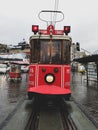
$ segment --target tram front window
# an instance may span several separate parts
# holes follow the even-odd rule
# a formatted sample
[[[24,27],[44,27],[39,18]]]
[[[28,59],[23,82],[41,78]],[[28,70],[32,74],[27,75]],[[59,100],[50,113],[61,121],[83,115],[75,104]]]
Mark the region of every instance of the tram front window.
[[[47,64],[69,64],[70,62],[70,41],[66,40],[46,40],[42,39],[44,40],[32,40],[31,45],[31,61],[32,63]]]
[[[61,63],[61,41],[41,41],[40,46],[41,44],[40,48],[41,52],[40,50],[40,61],[41,63],[45,63],[48,64],[46,63],[50,64],[49,63],[53,64],[57,64]]]

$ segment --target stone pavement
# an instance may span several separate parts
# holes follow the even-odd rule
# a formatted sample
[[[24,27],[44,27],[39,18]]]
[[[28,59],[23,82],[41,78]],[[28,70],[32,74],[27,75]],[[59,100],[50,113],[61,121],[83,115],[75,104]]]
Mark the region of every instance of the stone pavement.
[[[86,114],[98,128],[98,90],[96,85],[95,84],[87,86],[86,82],[85,78],[86,80],[86,75],[83,75],[79,73],[72,73],[71,76],[71,84],[72,94],[72,98],[74,98],[75,102],[80,106],[78,107],[82,107],[82,109]]]

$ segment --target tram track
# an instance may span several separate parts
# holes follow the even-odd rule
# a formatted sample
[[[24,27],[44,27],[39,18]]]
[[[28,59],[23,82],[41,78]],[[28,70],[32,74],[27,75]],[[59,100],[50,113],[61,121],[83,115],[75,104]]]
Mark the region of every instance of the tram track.
[[[39,107],[37,103],[35,98],[33,98],[32,105],[32,111],[27,123],[26,128],[25,126],[25,130],[37,130],[38,123],[39,121]]]
[[[32,106],[35,106],[35,108],[33,108],[31,115],[29,119],[26,127],[25,130],[47,130],[45,129],[50,130],[78,130],[75,124],[70,116],[68,112],[67,107],[65,102],[61,102],[63,103],[57,101],[56,105],[55,103],[51,101],[43,105],[37,104],[36,106],[36,104]]]
[[[31,114],[30,119],[29,117],[28,123],[25,129],[26,130],[37,130],[38,122],[39,119],[37,118],[39,117],[38,114],[39,116],[38,112],[34,112],[34,110]]]
[[[23,102],[21,102],[21,104],[18,109],[14,112],[14,114],[11,118],[6,120],[7,122],[7,124],[3,124],[3,125],[0,129],[1,130],[1,128],[5,130],[25,130],[97,130],[94,125],[85,115],[73,101],[64,101],[66,100],[61,101],[61,98],[59,101],[57,100],[52,101],[54,100],[45,101],[45,98],[41,100],[41,102],[40,103],[38,99],[38,103],[33,97],[33,100],[30,101],[26,100]],[[4,126],[6,127],[3,127]]]
[[[66,119],[65,115],[63,118],[64,118],[63,127],[64,125],[64,130],[78,130],[75,124],[70,116]],[[62,114],[62,116],[63,116],[63,115]]]
[[[75,124],[73,120],[70,115],[68,108],[67,104],[66,106],[66,102],[63,97],[62,101],[63,101],[61,104],[62,108],[61,106],[61,113],[63,120],[62,118],[63,122],[64,130],[78,130],[78,129]]]

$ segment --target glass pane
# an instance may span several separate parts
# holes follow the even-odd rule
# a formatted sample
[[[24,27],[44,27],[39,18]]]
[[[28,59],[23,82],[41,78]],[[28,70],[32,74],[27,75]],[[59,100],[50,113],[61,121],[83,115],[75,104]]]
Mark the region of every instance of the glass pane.
[[[40,40],[32,40],[31,45],[31,62],[35,63],[46,64],[69,64],[70,62],[70,41],[66,40],[68,41],[64,40],[52,40],[54,39],[50,40],[51,39],[47,40],[43,39],[42,40],[38,41]]]
[[[31,43],[31,54],[30,59],[31,57],[31,62],[36,63],[38,63],[39,59],[40,47],[40,45],[39,40],[32,40]]]
[[[52,63],[56,63],[57,64],[61,63],[61,41],[53,41],[52,44],[52,52],[51,50]]]
[[[61,41],[54,41],[44,40],[40,42],[40,51],[41,49],[40,54],[40,63],[44,63],[59,64],[61,61]]]
[[[43,63],[49,63],[50,61],[50,45],[49,41],[48,41],[44,40],[46,41],[41,41],[40,44],[40,62]]]
[[[64,56],[63,61],[65,64],[69,64],[70,62],[70,41],[64,41]]]

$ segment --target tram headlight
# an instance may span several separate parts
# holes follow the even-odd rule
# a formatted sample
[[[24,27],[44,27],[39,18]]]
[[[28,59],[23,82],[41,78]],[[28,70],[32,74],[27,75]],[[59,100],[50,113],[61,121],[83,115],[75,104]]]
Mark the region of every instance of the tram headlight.
[[[45,81],[50,84],[54,82],[55,80],[55,78],[53,74],[47,74],[45,77]]]

